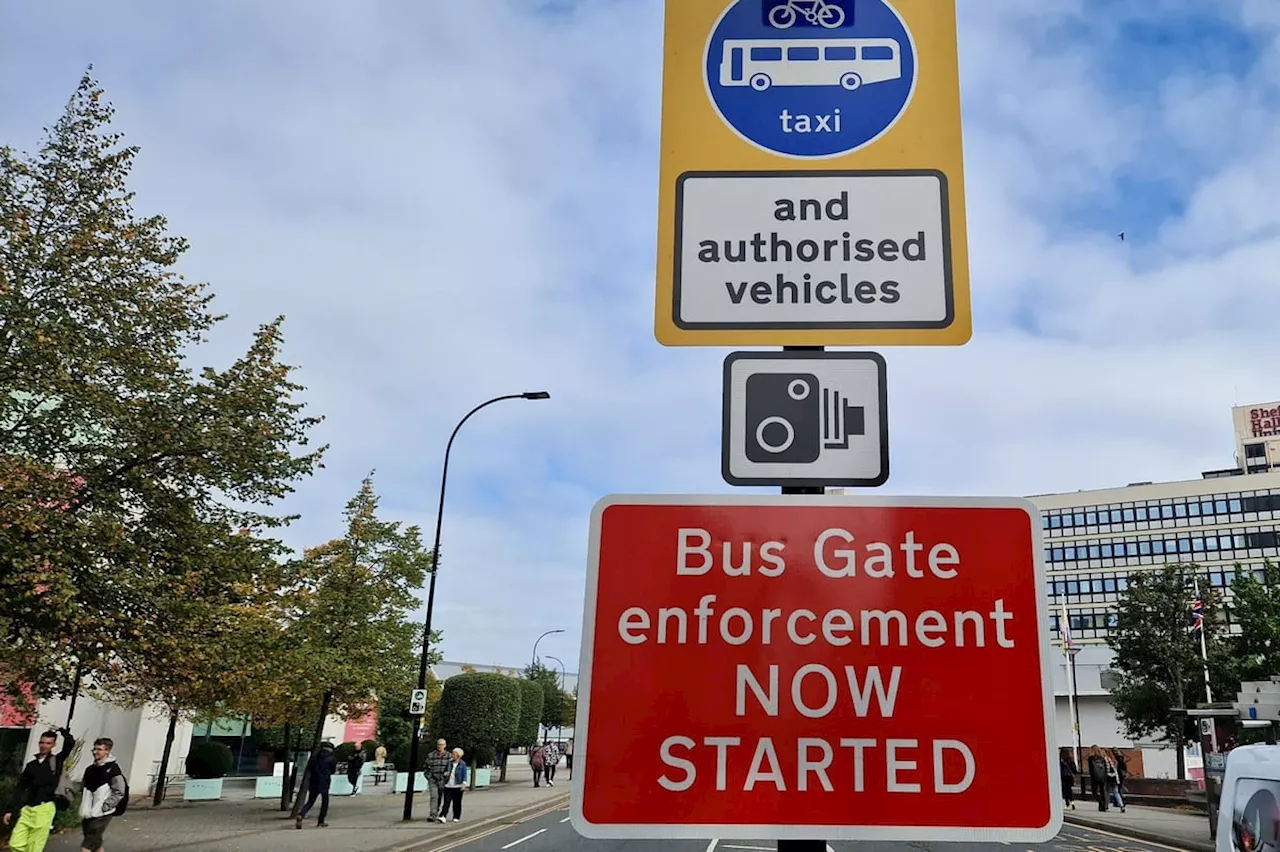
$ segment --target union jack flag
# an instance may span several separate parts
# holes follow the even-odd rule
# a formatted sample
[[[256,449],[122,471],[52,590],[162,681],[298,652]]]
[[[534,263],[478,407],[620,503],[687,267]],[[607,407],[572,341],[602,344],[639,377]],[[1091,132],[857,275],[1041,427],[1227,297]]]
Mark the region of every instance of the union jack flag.
[[[1198,635],[1203,630],[1204,616],[1204,608],[1202,598],[1197,594],[1191,605],[1191,610],[1193,617],[1193,631]]]

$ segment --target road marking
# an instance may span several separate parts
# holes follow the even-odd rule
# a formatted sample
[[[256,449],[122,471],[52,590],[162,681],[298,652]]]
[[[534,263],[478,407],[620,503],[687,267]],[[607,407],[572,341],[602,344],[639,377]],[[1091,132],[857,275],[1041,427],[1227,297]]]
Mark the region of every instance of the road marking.
[[[725,849],[742,850],[760,850],[760,852],[775,852],[775,847],[769,847],[752,846],[742,845],[731,845],[727,844],[719,848]]]
[[[1186,850],[1166,844],[1127,836],[1091,826],[1087,827],[1068,823],[1074,829],[1100,834],[1126,841],[1131,844],[1168,850],[1172,852],[1186,852]],[[1073,839],[1091,842],[1092,838],[1078,836]]]
[[[566,817],[562,819],[560,821],[561,825],[562,824],[570,821],[572,817]]]
[[[517,840],[511,842],[501,847],[501,850],[506,850],[518,845],[546,832],[547,829],[543,828],[536,831]]]
[[[718,843],[718,839],[712,839],[709,844],[705,851],[706,852],[713,852],[716,848]]]
[[[446,852],[472,843],[495,834],[508,830],[514,826],[534,820],[563,809],[563,804],[556,804],[538,810],[510,823],[500,816],[493,817],[494,824],[475,833],[452,839],[447,836],[438,839],[444,845],[434,845],[432,840],[415,841],[398,847],[392,852],[442,852]]]

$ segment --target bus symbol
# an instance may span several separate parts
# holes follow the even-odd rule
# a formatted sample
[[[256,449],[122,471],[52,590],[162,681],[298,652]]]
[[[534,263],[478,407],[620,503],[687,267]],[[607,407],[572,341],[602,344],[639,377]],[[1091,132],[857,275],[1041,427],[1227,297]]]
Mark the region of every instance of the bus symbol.
[[[851,92],[866,84],[896,80],[902,77],[901,47],[895,39],[847,39],[725,39],[720,70],[720,85],[726,87],[748,86],[755,91],[765,91],[774,86],[839,86]]]

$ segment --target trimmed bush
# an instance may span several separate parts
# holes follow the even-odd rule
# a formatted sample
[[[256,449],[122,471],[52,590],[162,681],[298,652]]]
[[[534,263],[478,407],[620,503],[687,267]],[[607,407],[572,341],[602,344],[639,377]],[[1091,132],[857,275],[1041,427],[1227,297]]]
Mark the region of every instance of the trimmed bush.
[[[508,745],[528,747],[539,739],[539,724],[541,719],[545,694],[542,684],[535,680],[527,679],[519,679],[521,694],[520,712],[516,738]]]
[[[495,673],[464,673],[448,679],[445,683],[438,710],[439,734],[447,740],[450,747],[459,746],[464,749],[464,758],[473,768],[491,765],[497,748],[514,742],[519,732],[522,692],[519,680]]]
[[[234,760],[232,750],[224,743],[213,741],[202,741],[192,746],[185,763],[186,773],[192,779],[212,779],[225,777],[232,767]]]
[[[344,742],[336,747],[334,751],[334,755],[337,762],[342,763],[348,761],[355,752],[357,747],[354,742]]]
[[[389,753],[388,758],[394,767],[396,771],[408,771],[410,760],[412,742],[404,742],[399,744]],[[420,760],[422,757],[422,752],[420,749]]]
[[[376,740],[366,739],[361,744],[361,748],[366,754],[367,759],[372,760],[374,759],[375,752],[378,744]]]

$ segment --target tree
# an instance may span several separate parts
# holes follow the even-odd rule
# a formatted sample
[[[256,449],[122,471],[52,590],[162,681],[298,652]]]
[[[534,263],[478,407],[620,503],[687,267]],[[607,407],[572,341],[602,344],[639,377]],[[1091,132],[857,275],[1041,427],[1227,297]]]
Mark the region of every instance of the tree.
[[[331,710],[345,716],[376,704],[380,691],[407,692],[415,685],[416,664],[421,645],[422,629],[407,617],[419,605],[415,593],[420,588],[431,565],[430,553],[423,547],[419,528],[377,518],[378,501],[370,473],[345,509],[346,536],[308,550],[296,564],[295,584],[284,597],[285,640],[293,646],[291,657],[299,662],[297,671],[285,674],[286,713],[295,712],[294,698],[307,698],[314,702],[316,735],[311,743],[313,752],[319,747],[319,731]]]
[[[1118,604],[1117,623],[1107,639],[1116,655],[1113,665],[1119,681],[1111,696],[1118,717],[1131,737],[1140,738],[1156,735],[1176,745],[1179,777],[1185,777],[1185,760],[1183,752],[1185,718],[1175,715],[1174,710],[1192,708],[1204,694],[1204,669],[1198,636],[1192,629],[1192,602],[1195,596],[1195,565],[1176,564],[1130,575],[1128,591]],[[1201,584],[1210,676],[1217,679],[1216,689],[1222,690],[1229,678],[1229,650],[1219,638],[1222,631],[1221,596],[1206,583]]]
[[[279,586],[276,560],[281,550],[279,543],[190,518],[172,515],[154,519],[133,543],[154,557],[146,566],[150,591],[121,615],[131,624],[94,682],[116,702],[128,706],[158,705],[168,717],[168,728],[152,801],[158,807],[164,796],[168,766],[177,722],[199,716],[217,716],[230,697],[253,691],[261,679],[268,677],[270,662],[259,639],[270,634],[270,606]]]
[[[388,754],[395,754],[403,747],[407,747],[412,741],[412,718],[409,714],[410,691],[398,685],[390,687],[380,687],[379,694],[377,735],[380,744],[386,747]],[[427,679],[428,701],[428,711],[426,715],[429,719],[432,704],[438,699],[441,691],[440,683],[429,670]],[[407,769],[407,760],[397,763],[397,769]],[[416,672],[414,672],[412,685],[416,688]]]
[[[1265,680],[1280,673],[1280,568],[1267,560],[1263,565],[1258,578],[1238,564],[1235,567],[1235,578],[1230,586],[1234,597],[1231,606],[1234,621],[1240,626],[1240,634],[1232,638],[1231,643],[1240,681]]]
[[[560,686],[560,676],[556,670],[544,667],[540,662],[536,661],[525,667],[525,678],[542,684],[544,697],[540,722],[548,732],[553,728],[564,724],[565,695]]]
[[[135,214],[127,184],[137,151],[109,128],[114,113],[94,79],[87,73],[39,149],[31,155],[0,146],[0,628],[5,644],[4,687],[13,693],[22,682],[35,684],[39,698],[70,694],[81,677],[101,673],[123,639],[119,606],[149,594],[144,560],[133,543],[144,518],[183,504],[204,521],[254,529],[276,527],[289,519],[270,514],[270,506],[317,466],[322,450],[306,451],[310,430],[319,420],[305,415],[291,368],[280,361],[282,317],[259,327],[245,355],[223,370],[190,366],[218,322],[207,286],[188,282],[175,269],[188,243],[168,233],[164,217]]]
[[[440,702],[440,733],[450,744],[459,746],[471,757],[473,766],[480,767],[492,764],[497,748],[512,743],[517,736],[520,719],[522,693],[518,680],[494,673],[464,673],[452,677],[445,681]]]
[[[519,720],[517,726],[515,736],[507,745],[526,747],[533,745],[539,738],[541,718],[545,697],[544,686],[539,680],[517,679],[521,693]]]

